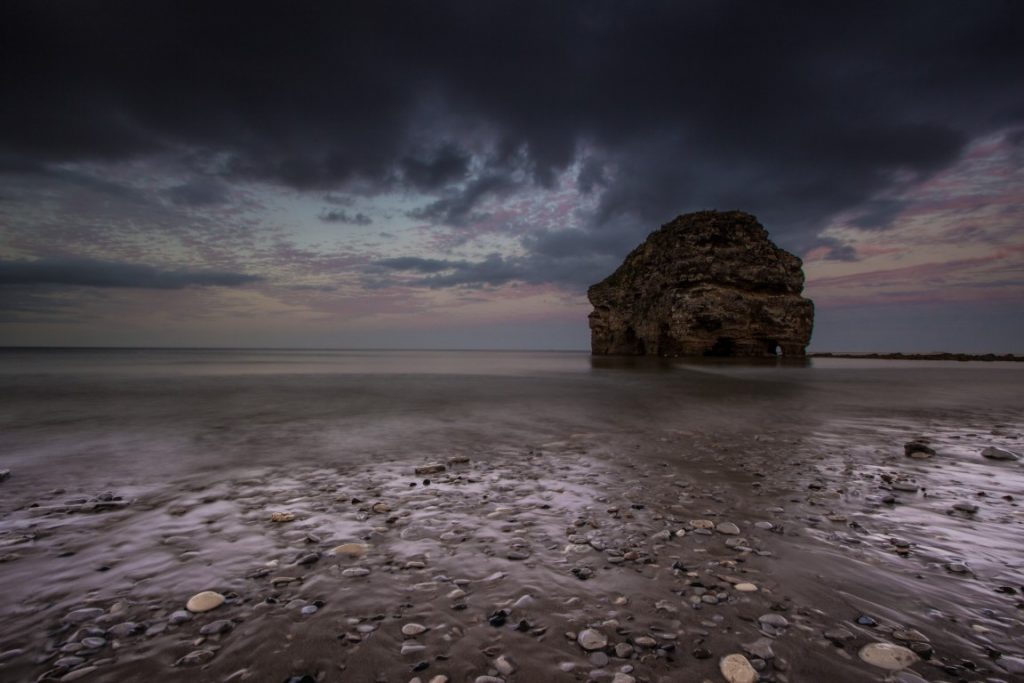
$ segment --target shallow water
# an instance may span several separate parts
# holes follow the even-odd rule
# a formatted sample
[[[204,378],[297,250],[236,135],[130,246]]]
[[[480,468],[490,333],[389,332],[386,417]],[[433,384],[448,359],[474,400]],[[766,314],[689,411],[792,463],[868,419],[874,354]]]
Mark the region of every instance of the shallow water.
[[[83,680],[124,680],[128,676],[220,681],[245,668],[254,681],[314,671],[323,680],[410,680],[415,659],[403,662],[391,620],[410,615],[433,622],[425,654],[436,657],[423,675],[445,672],[460,682],[488,672],[495,647],[520,661],[510,680],[579,680],[628,665],[639,680],[720,680],[715,660],[755,638],[757,614],[782,606],[793,625],[774,647],[790,664],[761,672],[771,680],[881,680],[885,673],[857,661],[856,647],[909,627],[929,635],[935,655],[913,669],[928,680],[1013,680],[1022,631],[1024,463],[985,461],[978,452],[993,444],[1020,451],[1024,442],[1024,369],[1021,364],[819,359],[796,365],[597,358],[582,353],[97,350],[0,351],[0,469],[11,469],[0,504],[0,651],[23,651],[0,665],[2,680],[33,680],[52,666],[74,630],[61,625],[62,615],[87,604],[104,608],[106,626],[127,619],[156,627],[191,594],[212,586],[238,594],[237,602],[217,611],[236,621],[235,631],[211,639],[219,649],[211,663],[190,670],[172,666],[198,634],[187,626],[127,637],[118,650],[91,653],[69,671],[95,665]],[[660,648],[600,667],[561,634],[609,620],[677,640],[675,649]],[[369,538],[377,549],[364,563],[374,571],[359,587],[339,576],[346,563],[319,561],[301,586],[278,589],[250,576],[268,561],[281,573],[303,552],[324,552],[338,542]],[[568,524],[591,518],[611,544],[636,546],[643,562],[602,564],[599,552],[582,556],[598,573],[583,583],[568,572],[578,558],[564,552]],[[674,563],[699,573],[748,573],[767,589],[697,610],[687,601],[689,579]],[[547,623],[525,644],[485,623],[487,614],[527,592],[536,600],[527,618]],[[752,547],[736,551],[715,534],[654,543],[651,535],[705,517],[736,522]],[[410,468],[455,454],[472,459],[423,487]],[[493,585],[471,583],[469,610],[452,612],[449,581],[477,581],[497,571],[508,575]],[[264,606],[266,599],[325,601],[310,620]],[[923,462],[903,457],[903,442],[927,437],[940,455]],[[346,632],[373,622],[373,637],[322,656]],[[384,526],[363,509],[372,500],[386,500],[401,514]],[[839,623],[855,632],[856,640],[839,649],[820,634]],[[291,509],[299,519],[288,529],[266,523],[270,509]],[[82,511],[105,491],[126,503],[100,512]],[[530,551],[526,563],[503,558],[510,537]],[[882,632],[851,623],[860,612],[877,618]],[[977,503],[975,514],[949,513],[953,502]],[[912,482],[918,491],[892,491],[891,481]],[[408,560],[426,562],[425,570],[401,571]],[[753,528],[756,521],[772,521],[775,533]],[[970,573],[950,573],[948,564],[963,562]],[[713,651],[709,659],[690,657],[700,648]]]

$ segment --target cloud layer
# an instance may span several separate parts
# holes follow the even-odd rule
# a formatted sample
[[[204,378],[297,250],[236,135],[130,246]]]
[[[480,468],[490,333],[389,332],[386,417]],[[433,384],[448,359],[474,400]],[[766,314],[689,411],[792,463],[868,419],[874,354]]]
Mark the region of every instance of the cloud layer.
[[[395,299],[408,302],[406,315],[435,316],[485,294],[496,307],[518,287],[549,287],[551,311],[579,307],[584,286],[603,277],[649,232],[681,212],[710,208],[755,212],[781,245],[809,259],[826,301],[848,286],[880,303],[871,278],[892,271],[895,294],[909,289],[915,272],[895,262],[923,234],[946,247],[928,257],[940,266],[981,257],[955,253],[963,244],[950,231],[968,229],[951,210],[922,228],[923,209],[936,206],[937,178],[967,205],[983,233],[1011,255],[1016,236],[989,228],[978,201],[1010,202],[1022,163],[1024,49],[1017,33],[1024,20],[1022,3],[900,2],[653,2],[634,7],[612,2],[289,3],[93,2],[58,3],[16,0],[0,9],[0,179],[0,281],[22,286],[173,289],[209,285],[241,285],[306,317],[391,316]],[[189,271],[167,271],[165,263],[198,264]],[[996,159],[1000,166],[970,166],[971,159]],[[879,263],[881,244],[894,262]]]
[[[18,286],[47,285],[110,288],[161,289],[181,289],[187,287],[238,286],[263,280],[258,276],[238,273],[198,270],[163,270],[147,265],[83,259],[15,261],[0,260],[0,286]]]

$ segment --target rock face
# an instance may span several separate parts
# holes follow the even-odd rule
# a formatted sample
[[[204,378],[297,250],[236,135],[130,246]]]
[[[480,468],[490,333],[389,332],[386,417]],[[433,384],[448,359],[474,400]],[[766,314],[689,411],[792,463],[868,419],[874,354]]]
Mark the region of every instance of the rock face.
[[[811,336],[814,310],[812,301],[801,296],[804,282],[801,259],[773,245],[764,227],[752,215],[737,211],[704,211],[680,216],[649,235],[611,276],[587,290],[594,309],[589,316],[593,355],[722,356],[803,356]]]

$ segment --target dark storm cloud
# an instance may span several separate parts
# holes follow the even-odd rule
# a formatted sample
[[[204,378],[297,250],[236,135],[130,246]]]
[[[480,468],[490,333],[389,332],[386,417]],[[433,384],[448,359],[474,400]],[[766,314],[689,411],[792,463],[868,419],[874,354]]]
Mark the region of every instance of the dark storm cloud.
[[[823,237],[818,240],[821,245],[828,248],[828,252],[823,256],[827,260],[850,262],[859,261],[859,256],[854,247],[833,238]]]
[[[84,259],[52,259],[31,261],[19,260],[0,260],[0,286],[24,287],[49,285],[106,288],[181,289],[188,287],[225,286],[238,286],[261,281],[260,277],[240,273],[196,270],[163,270],[148,265]]]
[[[477,287],[487,285],[495,286],[515,280],[529,280],[529,274],[519,259],[508,259],[498,254],[493,254],[480,261],[431,259],[408,257],[381,260],[375,264],[388,269],[426,274],[425,276],[411,281],[411,284],[436,288],[458,286],[472,286]]]
[[[227,200],[229,189],[227,184],[219,180],[202,178],[204,179],[196,179],[171,187],[166,193],[168,197],[174,204],[193,207],[219,204]]]
[[[536,284],[559,282],[582,288],[608,274],[614,267],[614,256],[593,253],[551,254],[536,252],[526,256],[510,257],[492,254],[479,261],[460,259],[433,259],[414,257],[403,257],[379,260],[372,264],[369,280],[379,288],[398,282],[378,273],[379,269],[412,273],[423,276],[402,282],[431,288],[496,286],[515,281]]]
[[[862,228],[876,230],[884,229],[890,226],[893,221],[906,207],[906,203],[896,200],[877,199],[865,202],[861,205],[858,215],[851,221],[855,225]]]
[[[5,2],[0,29],[3,106],[0,110],[0,159],[6,168],[45,166],[57,162],[145,158],[153,153],[184,154],[204,173],[215,170],[223,182],[255,178],[304,190],[382,192],[407,188],[432,195],[413,215],[431,223],[464,227],[481,217],[481,202],[531,188],[552,187],[561,173],[579,160],[578,186],[585,193],[601,190],[599,205],[578,231],[523,238],[529,252],[510,269],[508,259],[487,260],[440,281],[499,280],[510,272],[575,283],[588,272],[620,258],[649,231],[681,212],[705,208],[742,209],[756,213],[779,242],[796,252],[822,243],[815,236],[829,216],[859,209],[866,226],[883,229],[889,216],[877,197],[949,166],[974,137],[1024,121],[1024,49],[1019,39],[1024,3],[1002,2],[652,2],[634,6],[610,2],[542,2],[324,3],[50,2]],[[199,188],[182,188],[182,200],[205,198]]]
[[[328,223],[339,223],[365,226],[373,223],[372,219],[364,213],[358,212],[354,214],[350,214],[346,211],[342,209],[323,210],[318,216],[321,221]]]
[[[400,165],[402,178],[410,185],[418,189],[428,191],[439,189],[465,177],[469,171],[470,155],[463,150],[452,144],[446,144],[429,157],[407,157],[401,160]]]
[[[465,186],[450,191],[443,197],[423,207],[409,212],[409,217],[434,223],[455,226],[463,226],[481,215],[473,211],[485,198],[504,195],[519,187],[519,183],[507,174],[492,173],[479,176]]]

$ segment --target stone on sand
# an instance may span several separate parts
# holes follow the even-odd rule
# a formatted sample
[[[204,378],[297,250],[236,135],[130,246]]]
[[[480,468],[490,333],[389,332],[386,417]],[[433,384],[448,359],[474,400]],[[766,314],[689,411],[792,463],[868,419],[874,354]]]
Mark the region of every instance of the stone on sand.
[[[342,555],[352,557],[363,557],[367,552],[369,547],[365,544],[359,543],[345,543],[334,548],[331,552],[336,555]]]
[[[746,657],[741,654],[735,653],[723,657],[720,661],[720,670],[724,678],[730,683],[756,683],[758,679],[758,674]]]
[[[936,455],[936,451],[928,445],[920,441],[912,441],[905,444],[904,447],[905,456],[916,459],[926,459]]]
[[[288,512],[282,512],[273,512],[271,516],[271,521],[277,523],[282,523],[294,521],[295,517],[294,513]]]
[[[420,635],[425,632],[426,632],[427,628],[420,624],[411,622],[404,625],[401,630],[403,635],[412,637]]]
[[[589,651],[601,649],[607,646],[607,638],[604,634],[597,630],[588,628],[580,632],[576,640],[583,649]]]
[[[861,659],[871,665],[891,671],[898,671],[908,667],[919,661],[919,657],[910,649],[890,643],[882,642],[876,642],[864,646],[858,654]]]
[[[1022,456],[1018,453],[1004,449],[993,447],[988,447],[981,451],[981,455],[986,458],[994,460],[1009,461],[1015,461],[1020,460]],[[0,480],[2,480],[2,476],[0,476]]]
[[[197,613],[209,611],[215,609],[225,602],[225,597],[217,592],[211,591],[203,591],[191,597],[186,604],[186,608],[191,612]]]

